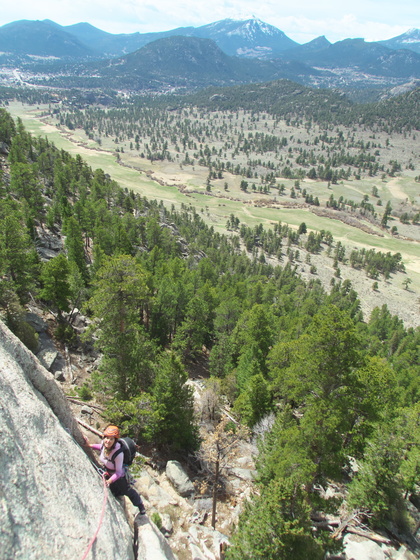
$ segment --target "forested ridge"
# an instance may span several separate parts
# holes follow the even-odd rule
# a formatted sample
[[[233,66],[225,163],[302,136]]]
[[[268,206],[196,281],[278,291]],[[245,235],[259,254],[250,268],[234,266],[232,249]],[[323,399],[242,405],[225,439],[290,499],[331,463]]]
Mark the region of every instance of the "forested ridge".
[[[130,94],[130,109],[134,114],[143,108],[167,109],[171,110],[192,107],[213,111],[252,111],[257,113],[266,112],[281,118],[319,124],[327,128],[331,125],[331,117],[333,113],[335,125],[351,126],[357,123],[376,130],[385,130],[389,132],[407,132],[420,129],[419,112],[420,87],[381,101],[365,103],[355,103],[347,98],[345,92],[334,89],[315,89],[284,79],[268,82],[227,87],[209,87],[196,92],[187,94],[143,95]],[[61,91],[60,99],[68,98],[76,108],[96,102],[109,106],[124,108],[126,98],[110,88],[88,91],[73,89]],[[56,102],[58,97],[55,92],[41,89],[29,89],[0,87],[1,98],[6,101],[16,99],[33,103],[43,103]]]
[[[414,531],[407,512],[408,498],[416,495],[420,464],[420,440],[419,417],[420,329],[405,328],[403,322],[390,314],[386,306],[376,309],[366,323],[363,319],[357,294],[349,282],[338,279],[327,293],[316,279],[304,283],[290,260],[283,266],[267,264],[264,251],[281,252],[282,241],[292,244],[295,232],[282,223],[268,233],[262,229],[235,231],[235,218],[230,236],[222,235],[206,224],[191,205],[177,211],[123,189],[100,169],[93,172],[79,156],[73,157],[42,138],[34,138],[0,108],[0,144],[2,148],[0,175],[0,307],[2,319],[31,349],[36,347],[36,335],[25,320],[25,306],[32,297],[55,312],[57,319],[54,337],[70,345],[94,345],[104,358],[79,393],[94,395],[106,404],[108,418],[134,437],[180,452],[194,451],[200,446],[191,390],[186,385],[187,369],[204,360],[237,420],[262,434],[256,493],[244,511],[228,552],[227,559],[316,559],[341,545],[326,531],[313,531],[313,512],[357,511],[367,526],[391,530],[404,539]],[[72,326],[72,309],[83,309],[92,322],[82,341]],[[343,487],[345,502],[328,501],[318,489],[332,482]],[[40,247],[52,238],[63,245],[54,257],[40,259]],[[357,266],[368,266],[372,255],[354,254]],[[259,250],[248,253],[244,245],[252,235]],[[396,256],[381,260],[392,268],[401,264]],[[328,235],[324,232],[313,244],[327,243]],[[357,474],[350,467],[356,461],[359,466]]]
[[[361,103],[351,102],[343,91],[310,88],[285,79],[259,84],[252,84],[221,88],[213,87],[183,96],[157,96],[153,98],[155,106],[162,107],[166,106],[181,107],[194,106],[215,111],[220,110],[243,110],[268,113],[291,120],[295,119],[312,122],[328,127],[333,119],[335,125],[340,124],[348,126],[357,123],[379,130],[385,128],[388,132],[420,130],[419,114],[420,87],[406,93],[379,102]],[[139,106],[150,106],[150,99],[146,97],[139,97],[137,102]]]

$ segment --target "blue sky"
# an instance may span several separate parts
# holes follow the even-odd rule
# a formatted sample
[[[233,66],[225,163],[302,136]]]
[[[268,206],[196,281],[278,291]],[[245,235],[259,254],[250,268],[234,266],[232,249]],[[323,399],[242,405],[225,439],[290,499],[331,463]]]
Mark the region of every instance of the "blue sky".
[[[418,0],[405,0],[401,2],[386,0],[353,0],[349,3],[338,0],[297,0],[291,1],[267,0],[257,3],[253,0],[214,0],[203,2],[198,0],[23,0],[17,2],[4,2],[0,14],[0,25],[23,19],[50,19],[64,26],[85,21],[103,30],[113,33],[122,33],[162,31],[184,26],[199,26],[227,18],[242,19],[254,16],[280,29],[292,39],[300,43],[304,43],[323,34],[332,42],[348,38],[362,37],[369,41],[388,39],[401,34],[411,28],[420,28],[420,9]]]

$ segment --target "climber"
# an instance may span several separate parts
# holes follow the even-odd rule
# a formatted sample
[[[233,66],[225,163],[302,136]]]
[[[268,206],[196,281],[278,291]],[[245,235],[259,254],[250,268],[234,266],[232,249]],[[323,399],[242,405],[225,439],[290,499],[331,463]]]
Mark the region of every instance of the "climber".
[[[105,484],[111,491],[115,497],[126,495],[131,501],[135,507],[138,507],[140,515],[145,515],[146,513],[141,497],[133,487],[127,482],[126,471],[123,465],[124,454],[122,451],[122,447],[118,440],[120,437],[120,432],[117,426],[110,425],[103,431],[103,440],[102,444],[90,444],[85,437],[86,445],[93,449],[100,451],[99,459],[106,469],[105,476],[106,480]]]

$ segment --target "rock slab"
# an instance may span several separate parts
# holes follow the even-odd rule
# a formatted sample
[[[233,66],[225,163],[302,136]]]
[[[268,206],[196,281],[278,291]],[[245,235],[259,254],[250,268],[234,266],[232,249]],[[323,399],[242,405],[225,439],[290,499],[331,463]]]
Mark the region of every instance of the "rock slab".
[[[184,497],[191,496],[195,492],[195,488],[181,464],[177,461],[172,460],[167,462],[166,469],[166,474],[169,480],[179,494]]]
[[[138,530],[138,559],[145,560],[176,560],[176,559],[164,537],[154,523],[150,521],[147,517],[143,517],[137,522]]]
[[[0,557],[5,559],[24,560],[72,560],[82,557],[98,526],[105,490],[102,482],[82,447],[76,443],[74,438],[83,441],[64,396],[53,375],[46,370],[29,350],[0,322],[0,441]],[[108,495],[103,521],[89,558],[121,560],[134,560],[132,534],[121,507],[112,495]]]

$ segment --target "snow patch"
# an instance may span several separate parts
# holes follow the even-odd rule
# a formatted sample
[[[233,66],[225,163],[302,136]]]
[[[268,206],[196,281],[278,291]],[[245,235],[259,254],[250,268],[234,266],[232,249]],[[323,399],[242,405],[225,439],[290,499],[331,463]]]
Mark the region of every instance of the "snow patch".
[[[237,49],[236,52],[238,56],[240,56],[252,58],[258,58],[267,56],[272,53],[272,49],[270,47],[256,46],[252,48],[250,48],[242,47]]]
[[[406,40],[400,41],[404,44],[415,44],[420,42],[420,37],[416,39],[417,38],[404,39]]]

